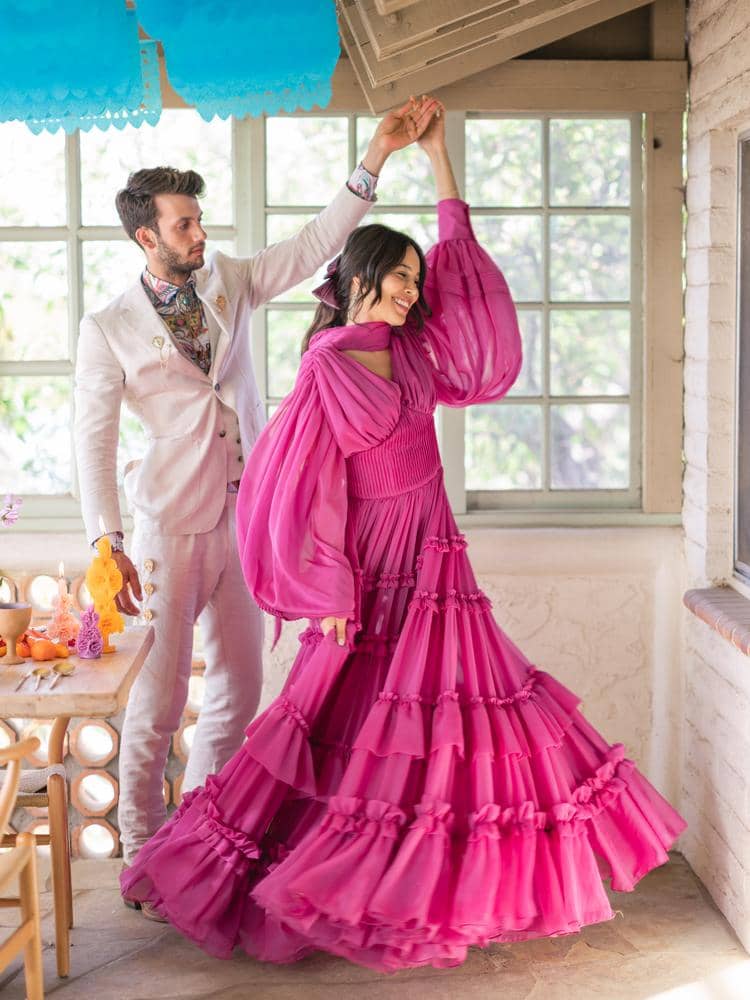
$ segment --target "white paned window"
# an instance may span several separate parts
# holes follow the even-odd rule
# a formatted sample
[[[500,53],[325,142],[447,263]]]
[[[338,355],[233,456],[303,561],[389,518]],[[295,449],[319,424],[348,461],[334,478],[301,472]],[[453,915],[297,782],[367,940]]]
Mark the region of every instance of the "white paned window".
[[[465,418],[465,486],[468,509],[637,507],[640,503],[641,294],[640,271],[641,116],[618,118],[542,116],[518,118],[468,116],[465,123],[466,198],[473,207],[474,227],[480,241],[502,267],[518,307],[524,348],[524,366],[517,382],[503,402],[468,409]]]
[[[438,422],[447,485],[455,510],[569,510],[639,506],[641,317],[640,312],[640,118],[583,116],[481,117],[450,113],[448,133],[452,158],[472,208],[477,237],[502,266],[519,309],[525,352],[523,371],[507,399],[497,404],[439,413]],[[131,170],[159,163],[198,170],[207,182],[204,213],[211,248],[244,256],[293,233],[328,202],[360,158],[377,123],[371,116],[310,114],[235,122],[203,122],[192,110],[165,111],[157,127],[37,137],[20,125],[0,125],[2,148],[14,150],[0,167],[0,490],[23,494],[25,524],[42,529],[79,525],[72,443],[72,382],[78,326],[82,313],[100,308],[138,278],[144,257],[120,228],[113,198]],[[309,291],[322,280],[322,271],[261,309],[254,316],[252,334],[258,381],[270,413],[293,385],[301,341],[315,307]],[[426,250],[437,236],[434,187],[426,157],[416,148],[392,156],[380,180],[377,203],[366,219],[409,231]],[[119,467],[142,451],[145,439],[137,420],[123,407]]]

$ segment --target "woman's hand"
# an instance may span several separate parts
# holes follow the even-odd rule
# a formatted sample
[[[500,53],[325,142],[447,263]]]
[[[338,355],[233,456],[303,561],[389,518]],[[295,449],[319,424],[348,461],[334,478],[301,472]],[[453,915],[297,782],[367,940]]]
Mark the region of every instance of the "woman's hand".
[[[431,158],[446,151],[445,114],[445,108],[441,101],[433,100],[435,106],[434,111],[426,126],[417,140],[418,144]]]
[[[363,160],[364,167],[371,173],[377,175],[390,154],[418,140],[429,126],[439,102],[433,98],[423,97],[417,100],[412,96],[409,101],[400,108],[387,113],[380,121]]]
[[[330,631],[335,630],[337,644],[341,646],[345,645],[346,639],[346,632],[347,618],[336,618],[331,616],[321,619],[321,628],[325,637]]]

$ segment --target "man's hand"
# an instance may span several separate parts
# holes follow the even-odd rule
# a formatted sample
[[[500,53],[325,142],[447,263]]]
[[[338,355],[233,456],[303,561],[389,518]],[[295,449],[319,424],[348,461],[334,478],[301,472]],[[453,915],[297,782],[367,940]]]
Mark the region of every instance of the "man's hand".
[[[321,628],[324,636],[335,629],[336,640],[339,646],[344,646],[346,639],[346,629],[347,619],[343,618],[336,618],[331,616],[321,619]]]
[[[436,98],[424,97],[417,100],[413,96],[404,106],[386,114],[380,121],[363,160],[364,167],[371,173],[377,175],[391,152],[401,149],[418,140],[427,128],[434,114],[440,105]]]
[[[140,610],[134,602],[133,597],[140,602],[143,598],[138,573],[132,562],[124,552],[113,552],[112,556],[122,576],[123,581],[122,588],[116,596],[116,607],[125,614],[136,617],[140,615]]]

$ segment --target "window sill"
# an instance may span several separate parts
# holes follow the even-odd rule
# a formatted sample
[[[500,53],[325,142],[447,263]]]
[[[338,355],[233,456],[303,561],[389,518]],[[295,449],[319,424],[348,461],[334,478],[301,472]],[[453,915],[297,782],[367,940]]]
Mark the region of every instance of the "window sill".
[[[681,513],[647,513],[636,510],[619,509],[579,511],[543,510],[526,509],[528,510],[499,510],[473,511],[455,516],[461,530],[470,530],[474,528],[526,528],[569,527],[586,528],[609,527],[662,527],[682,526]]]
[[[476,528],[566,528],[631,527],[673,527],[681,525],[681,515],[677,513],[649,513],[633,510],[566,511],[538,510],[496,510],[476,511],[455,515],[460,530],[470,530]],[[84,534],[80,512],[77,508],[68,514],[38,514],[24,511],[14,531],[38,534]],[[127,537],[132,533],[132,517],[123,514],[123,526]]]
[[[750,656],[750,601],[735,589],[729,586],[688,590],[683,597],[683,602],[690,612],[719,634],[746,656]]]

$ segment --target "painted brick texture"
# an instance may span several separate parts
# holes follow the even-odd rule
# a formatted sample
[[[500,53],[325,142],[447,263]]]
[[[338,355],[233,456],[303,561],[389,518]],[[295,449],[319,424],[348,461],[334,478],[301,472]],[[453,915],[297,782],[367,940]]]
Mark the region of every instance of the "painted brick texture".
[[[685,465],[683,518],[688,579],[692,588],[714,585],[731,578],[733,562],[732,522],[733,494],[735,368],[737,136],[750,126],[750,4],[734,0],[693,0],[688,9],[690,76],[690,110],[688,125],[687,233],[685,355]],[[750,659],[703,620],[686,611],[684,638],[684,721],[681,807],[689,826],[681,841],[685,855],[745,944],[750,947]]]

